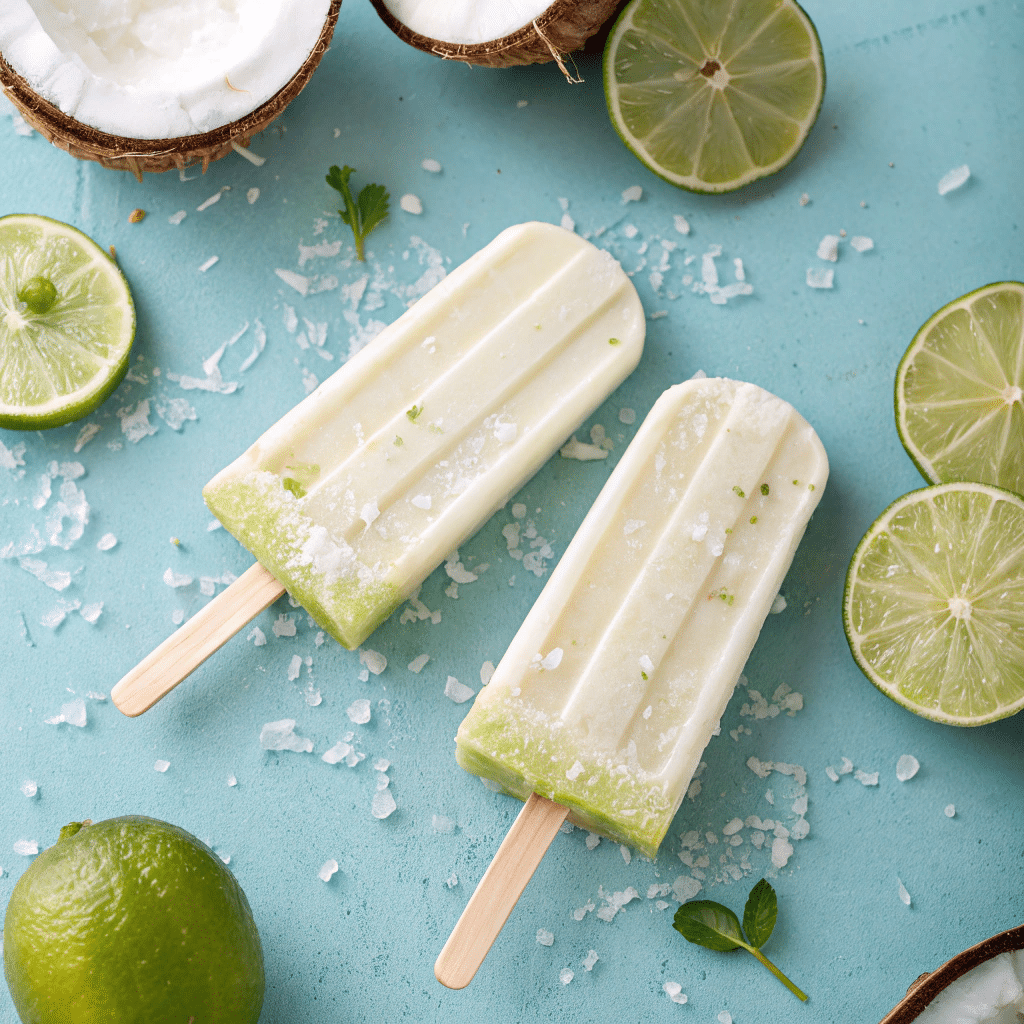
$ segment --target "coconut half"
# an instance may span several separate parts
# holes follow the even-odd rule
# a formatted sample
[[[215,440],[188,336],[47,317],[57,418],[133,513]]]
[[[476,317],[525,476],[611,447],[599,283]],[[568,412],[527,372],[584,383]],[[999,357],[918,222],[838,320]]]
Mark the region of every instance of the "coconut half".
[[[0,84],[28,123],[45,137],[73,155],[134,172],[159,171],[220,158],[267,126],[303,88],[328,46],[342,0],[4,0],[0,7]]]
[[[446,59],[484,66],[499,67],[555,61],[569,80],[577,80],[563,61],[564,55],[578,49],[613,16],[620,0],[490,0],[371,0],[380,17],[403,41],[419,49]]]
[[[938,998],[955,982],[960,981],[973,970],[1004,954],[1015,954],[1019,960],[1021,956],[1019,951],[1024,950],[1024,925],[1000,933],[968,949],[949,960],[934,972],[922,975],[911,985],[906,997],[884,1018],[881,1024],[911,1024],[919,1019],[935,1018],[932,1013],[922,1016],[928,1008],[939,1009]],[[962,1017],[957,1019],[979,1019],[974,1017]],[[997,1021],[1004,1019],[996,1016]]]

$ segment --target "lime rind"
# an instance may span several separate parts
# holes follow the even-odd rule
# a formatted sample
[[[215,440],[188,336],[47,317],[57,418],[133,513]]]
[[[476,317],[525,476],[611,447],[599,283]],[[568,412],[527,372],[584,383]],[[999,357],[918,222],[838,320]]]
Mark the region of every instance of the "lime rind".
[[[135,311],[127,282],[113,259],[88,237],[69,225],[38,215],[15,214],[0,218],[0,428],[29,430],[60,426],[89,414],[116,389],[127,372],[135,329]],[[18,297],[19,288],[38,277],[56,284],[57,297],[45,312],[35,312]]]
[[[959,726],[981,726],[1024,710],[1024,500],[1014,492],[983,483],[955,482],[918,489],[894,501],[865,533],[854,554],[847,574],[843,604],[844,629],[855,661],[871,682],[893,700],[926,719]]]
[[[611,122],[628,148],[654,173],[678,187],[701,193],[730,192],[781,169],[795,157],[819,114],[825,87],[825,67],[819,38],[812,22],[795,0],[760,0],[742,5],[665,3],[632,0],[616,21],[604,52],[604,84]],[[719,60],[729,81],[715,86],[699,70],[708,59]],[[780,59],[768,62],[761,55],[766,50],[786,54]]]
[[[925,479],[932,483],[973,479],[1024,494],[1024,333],[1024,283],[1007,281],[987,285],[963,296],[934,313],[918,331],[897,368],[894,399],[897,430],[904,447]]]

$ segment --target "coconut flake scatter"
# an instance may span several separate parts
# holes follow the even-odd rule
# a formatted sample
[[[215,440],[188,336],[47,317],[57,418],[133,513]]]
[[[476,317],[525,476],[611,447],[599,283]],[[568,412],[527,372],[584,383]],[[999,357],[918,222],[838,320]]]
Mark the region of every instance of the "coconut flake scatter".
[[[46,562],[33,558],[23,557],[19,559],[19,567],[28,572],[47,586],[59,592],[67,588],[72,582],[71,573],[61,570],[49,569]]]
[[[361,649],[359,652],[359,659],[361,664],[371,673],[378,676],[387,668],[387,660],[384,655],[371,649]]]
[[[773,839],[771,854],[771,858],[773,866],[780,869],[784,867],[794,852],[791,843],[786,839],[781,837]]]
[[[585,970],[591,972],[600,958],[596,951],[590,948],[587,955],[581,962]]]
[[[231,145],[232,149],[239,155],[256,167],[260,167],[266,162],[266,158],[258,155],[254,153],[249,149],[232,140]]]
[[[965,164],[953,169],[948,172],[939,180],[937,188],[940,196],[944,195],[964,185],[970,177],[970,170],[969,166]]]
[[[666,981],[663,985],[663,990],[671,1001],[677,1004],[685,1004],[688,999],[687,995],[682,992],[682,987],[680,983],[673,981]]]
[[[253,642],[255,646],[259,647],[264,645],[268,642],[266,636],[260,627],[254,626],[247,636],[247,639]]]
[[[302,663],[302,657],[296,654],[291,658],[287,672],[287,679],[290,681],[294,681],[298,678],[301,671]]]
[[[310,286],[310,278],[287,269],[275,268],[274,273],[286,284],[295,290],[304,297],[308,294]]]
[[[419,197],[410,193],[402,195],[399,204],[402,210],[413,215],[421,215],[423,212],[423,204]]]
[[[831,268],[808,268],[806,272],[806,283],[808,287],[819,289],[829,289],[833,288],[834,280],[834,270]]]
[[[272,631],[275,636],[279,638],[286,637],[295,637],[297,630],[296,622],[289,613],[279,613],[278,617],[272,625]]]
[[[188,213],[184,210],[180,210],[168,217],[168,222],[173,225],[178,226],[186,217]]]
[[[161,773],[166,773],[170,766],[170,761],[159,759],[154,762],[154,771]]]
[[[416,674],[422,671],[422,670],[430,660],[430,656],[427,654],[420,654],[407,665],[408,670]]]
[[[541,945],[549,947],[553,945],[554,939],[553,933],[545,929],[541,928],[536,931],[536,942]]]
[[[495,665],[489,660],[482,663],[479,674],[481,685],[485,686],[488,685],[495,671]]]
[[[442,172],[442,165],[437,160],[430,158],[422,160],[421,167],[428,172],[436,174]]]
[[[162,577],[163,581],[168,587],[175,588],[183,588],[191,585],[194,579],[192,575],[175,573],[172,568],[168,567]]]
[[[460,683],[456,677],[449,675],[447,678],[444,690],[444,695],[457,704],[464,703],[473,697],[475,692],[472,688],[464,684]]]
[[[433,831],[442,834],[450,834],[454,832],[456,827],[456,822],[452,819],[444,815],[433,814],[431,823]]]
[[[874,242],[870,237],[864,236],[853,236],[850,240],[850,245],[856,252],[863,253],[874,249]]]
[[[84,620],[91,625],[95,625],[102,613],[104,602],[93,602],[83,606],[79,613]]]
[[[46,724],[58,725],[64,723],[81,728],[87,724],[87,717],[85,703],[80,697],[62,705],[60,714],[44,720]]]
[[[213,267],[219,260],[219,255],[212,255],[198,267],[198,271],[204,273]]]
[[[569,968],[563,968],[559,973],[559,980],[563,985],[567,985],[574,979],[574,972]]]
[[[838,258],[838,248],[840,241],[840,236],[831,234],[827,234],[821,240],[817,248],[816,255],[821,259],[833,262],[836,262]]]
[[[318,876],[322,882],[329,882],[333,876],[339,869],[338,863],[334,858],[326,860],[319,870]]]
[[[260,193],[260,189],[257,187],[251,187],[246,194],[247,201],[251,206],[259,199]]]
[[[909,893],[901,879],[897,878],[898,886],[898,892],[899,898],[903,904],[909,907],[911,905],[912,901],[911,897]]]
[[[733,1024],[733,1020],[731,1015],[728,1011],[724,1010],[717,1015],[718,1024]]]
[[[32,780],[26,780],[20,785],[20,790],[26,798],[31,799],[38,795],[38,786],[36,782]]]
[[[39,850],[37,841],[23,840],[17,840],[13,845],[13,851],[18,854],[24,856],[34,856],[38,854]]]
[[[633,185],[624,190],[621,195],[623,205],[633,202],[637,202],[642,198],[643,190],[641,186],[637,185]]]
[[[865,786],[877,786],[879,781],[879,772],[870,773],[858,768],[854,773],[854,778]]]
[[[920,765],[917,759],[912,755],[907,754],[900,757],[897,763],[896,770],[897,779],[903,783],[913,778],[919,770]]]
[[[314,749],[312,740],[295,734],[296,719],[285,719],[264,724],[260,734],[260,745],[262,749],[276,751],[287,750],[297,752],[310,752]]]
[[[674,226],[676,231],[680,234],[685,236],[689,234],[691,229],[690,224],[684,216],[680,215],[674,215]]]
[[[346,713],[349,719],[356,724],[367,724],[371,719],[371,714],[370,701],[365,698],[356,699],[347,709]]]
[[[609,451],[596,445],[580,442],[574,434],[568,442],[560,448],[560,454],[562,458],[584,461],[590,461],[606,459]]]
[[[375,792],[372,800],[371,809],[372,816],[378,819],[384,819],[391,815],[398,807],[389,787]]]

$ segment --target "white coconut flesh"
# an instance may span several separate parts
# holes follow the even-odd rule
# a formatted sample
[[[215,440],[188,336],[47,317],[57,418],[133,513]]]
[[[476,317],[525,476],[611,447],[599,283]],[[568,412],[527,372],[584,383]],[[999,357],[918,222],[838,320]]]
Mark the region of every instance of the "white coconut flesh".
[[[0,54],[37,94],[74,120],[109,134],[140,139],[166,139],[201,134],[238,120],[270,99],[298,72],[320,37],[331,0],[0,0]]]
[[[503,38],[531,25],[535,21],[541,18],[552,5],[551,0],[440,0],[383,0],[383,4],[391,15],[410,30],[426,38],[457,45],[480,45]]]

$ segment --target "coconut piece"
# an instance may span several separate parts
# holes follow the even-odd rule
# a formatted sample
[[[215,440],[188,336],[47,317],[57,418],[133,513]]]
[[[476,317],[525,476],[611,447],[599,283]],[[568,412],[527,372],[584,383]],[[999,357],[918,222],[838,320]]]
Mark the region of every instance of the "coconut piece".
[[[0,19],[0,86],[28,124],[49,141],[77,158],[96,161],[107,168],[130,171],[141,181],[144,172],[161,172],[175,167],[182,173],[188,166],[199,163],[204,172],[211,161],[221,158],[239,147],[247,147],[252,137],[267,127],[304,88],[328,47],[337,20],[341,0],[330,0],[321,32],[299,68],[276,93],[253,109],[227,123],[199,133],[155,138],[132,137],[101,130],[63,111],[29,84],[32,70],[22,74],[19,58],[20,32]],[[73,61],[66,66],[83,74]]]
[[[1003,953],[1024,950],[1024,925],[1000,933],[973,946],[949,960],[934,972],[923,974],[912,983],[905,998],[884,1018],[881,1024],[910,1024],[953,982],[965,975],[969,971]]]
[[[450,3],[429,4],[416,0],[371,0],[379,15],[398,37],[411,46],[445,59],[491,67],[502,67],[555,61],[569,82],[582,81],[566,64],[564,55],[581,48],[615,13],[619,0],[524,0],[479,2],[475,0],[454,0]]]

